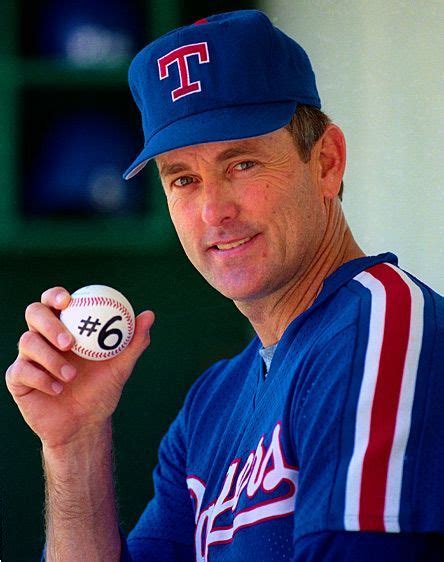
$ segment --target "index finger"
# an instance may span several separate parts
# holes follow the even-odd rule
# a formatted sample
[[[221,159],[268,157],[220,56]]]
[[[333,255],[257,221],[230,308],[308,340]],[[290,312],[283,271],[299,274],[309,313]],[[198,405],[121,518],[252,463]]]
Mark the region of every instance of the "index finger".
[[[59,310],[65,309],[68,305],[71,299],[70,293],[63,287],[58,286],[49,289],[43,292],[41,296],[41,303],[52,308]]]

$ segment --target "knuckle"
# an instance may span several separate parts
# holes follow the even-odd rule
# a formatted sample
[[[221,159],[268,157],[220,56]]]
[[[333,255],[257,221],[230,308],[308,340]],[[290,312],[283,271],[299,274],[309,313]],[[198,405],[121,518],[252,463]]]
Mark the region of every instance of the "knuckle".
[[[18,343],[18,349],[23,350],[29,347],[32,343],[34,339],[35,335],[30,331],[25,331],[21,336]]]
[[[25,319],[28,321],[33,318],[40,307],[40,303],[34,302],[33,302],[26,307],[25,312]]]
[[[5,376],[6,381],[10,381],[13,377],[14,378],[16,366],[16,362],[15,362],[11,364],[6,371]]]
[[[16,374],[21,373],[25,368],[28,363],[27,361],[20,358],[17,358],[15,362],[13,364],[13,373]]]
[[[6,381],[7,385],[12,383],[18,379],[24,370],[25,362],[24,362],[18,358],[17,357],[16,361],[11,364],[7,370],[5,376]]]

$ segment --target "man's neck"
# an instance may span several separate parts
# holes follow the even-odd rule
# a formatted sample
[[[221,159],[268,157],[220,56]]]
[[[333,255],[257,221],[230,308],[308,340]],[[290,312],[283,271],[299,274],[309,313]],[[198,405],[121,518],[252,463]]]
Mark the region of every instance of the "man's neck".
[[[264,347],[272,345],[278,341],[291,321],[301,314],[311,306],[322,289],[324,280],[346,262],[361,257],[365,255],[355,241],[347,224],[339,201],[331,201],[325,235],[320,246],[308,265],[301,274],[295,276],[290,283],[274,293],[256,301],[242,302],[236,302],[236,306],[249,320],[259,337]]]

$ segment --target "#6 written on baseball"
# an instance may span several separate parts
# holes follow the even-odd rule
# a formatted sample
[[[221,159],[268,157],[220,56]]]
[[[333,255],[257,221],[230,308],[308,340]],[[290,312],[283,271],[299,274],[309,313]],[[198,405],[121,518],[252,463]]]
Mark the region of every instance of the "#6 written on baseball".
[[[61,312],[60,319],[75,338],[75,344],[71,351],[86,359],[97,361],[109,359],[115,356],[125,349],[133,337],[135,325],[135,317],[133,309],[128,300],[118,291],[110,287],[102,285],[90,285],[77,290],[71,296],[71,300],[67,308]]]

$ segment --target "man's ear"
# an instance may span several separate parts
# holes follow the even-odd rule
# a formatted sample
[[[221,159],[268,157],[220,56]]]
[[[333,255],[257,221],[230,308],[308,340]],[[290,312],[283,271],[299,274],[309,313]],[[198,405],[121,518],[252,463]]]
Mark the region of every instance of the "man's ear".
[[[316,168],[317,182],[324,197],[331,199],[338,196],[345,169],[346,161],[346,143],[344,135],[341,129],[336,124],[329,124],[321,137],[317,142],[313,148],[312,163]]]

